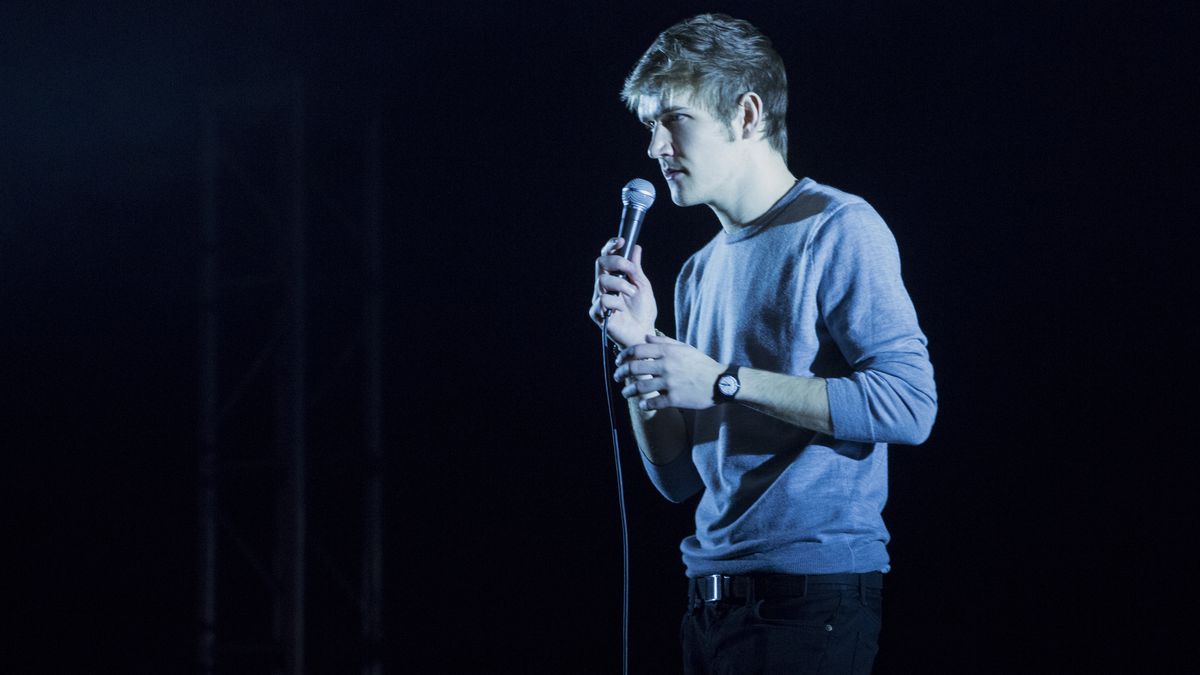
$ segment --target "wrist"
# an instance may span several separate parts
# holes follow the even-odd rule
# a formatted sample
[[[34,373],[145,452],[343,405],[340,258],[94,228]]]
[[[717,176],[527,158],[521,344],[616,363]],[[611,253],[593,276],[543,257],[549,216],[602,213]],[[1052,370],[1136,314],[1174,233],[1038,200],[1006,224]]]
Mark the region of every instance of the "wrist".
[[[645,343],[644,337],[647,335],[654,335],[660,337],[667,337],[662,331],[652,326],[651,329],[642,333],[642,340],[625,345],[621,344],[616,338],[610,335],[609,338],[612,345],[613,353],[617,354],[625,349],[636,345]]]

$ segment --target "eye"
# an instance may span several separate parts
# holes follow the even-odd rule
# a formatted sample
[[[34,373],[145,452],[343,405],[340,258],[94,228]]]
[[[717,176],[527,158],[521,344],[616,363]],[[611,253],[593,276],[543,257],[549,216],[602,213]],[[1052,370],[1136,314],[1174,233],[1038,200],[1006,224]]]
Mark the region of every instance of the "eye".
[[[659,121],[650,121],[643,123],[646,130],[652,133],[660,123],[664,125],[674,125],[688,117],[686,114],[672,112],[674,113],[668,113],[662,116]]]

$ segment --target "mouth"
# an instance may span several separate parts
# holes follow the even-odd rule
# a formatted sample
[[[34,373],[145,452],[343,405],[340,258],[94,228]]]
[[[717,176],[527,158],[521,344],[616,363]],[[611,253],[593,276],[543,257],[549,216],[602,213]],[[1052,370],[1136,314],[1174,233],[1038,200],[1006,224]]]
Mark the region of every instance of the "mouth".
[[[686,173],[684,170],[675,168],[663,167],[662,172],[667,181],[671,181]]]

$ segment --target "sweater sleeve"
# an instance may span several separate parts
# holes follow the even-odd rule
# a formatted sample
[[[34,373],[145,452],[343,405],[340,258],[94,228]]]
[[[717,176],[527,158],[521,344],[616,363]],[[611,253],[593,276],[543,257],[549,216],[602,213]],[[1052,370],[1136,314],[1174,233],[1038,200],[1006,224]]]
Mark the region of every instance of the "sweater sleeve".
[[[704,486],[692,457],[690,431],[694,422],[693,411],[680,409],[679,413],[684,417],[684,427],[689,435],[687,445],[689,449],[679,453],[677,457],[665,465],[657,465],[650,462],[644,453],[639,453],[646,472],[651,482],[662,495],[673,503],[680,503],[702,490]],[[691,278],[696,261],[696,255],[692,255],[683,265],[676,281],[675,292],[675,309],[676,333],[679,339],[686,341],[685,328],[688,324],[686,316],[690,301],[690,285],[685,281]]]
[[[937,395],[924,334],[920,331],[914,308],[901,279],[899,254],[894,238],[880,216],[865,202],[844,205],[828,217],[815,234],[813,264],[819,266],[818,302],[826,327],[852,370],[847,376],[826,378],[834,438],[850,441],[919,444],[928,437],[937,411]]]
[[[703,489],[703,485],[692,458],[690,449],[682,452],[672,461],[664,465],[656,465],[650,462],[643,453],[640,453],[646,472],[652,483],[661,494],[673,503],[680,503]]]

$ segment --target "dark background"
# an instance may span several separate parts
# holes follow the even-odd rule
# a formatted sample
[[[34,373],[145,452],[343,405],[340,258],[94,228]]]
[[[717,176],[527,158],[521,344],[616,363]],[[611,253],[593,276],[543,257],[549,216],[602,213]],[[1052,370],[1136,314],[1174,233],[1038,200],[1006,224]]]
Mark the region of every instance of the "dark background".
[[[311,378],[312,406],[311,528],[335,563],[354,573],[359,519],[353,452],[361,417],[353,364],[336,358],[361,323],[363,138],[372,114],[382,115],[386,437],[385,658],[390,672],[412,672],[414,661],[442,664],[427,672],[614,672],[620,664],[620,527],[596,331],[586,317],[594,254],[615,229],[619,187],[636,175],[663,184],[645,153],[646,135],[616,97],[624,75],[661,29],[698,11],[720,10],[751,20],[773,38],[790,71],[792,171],[864,196],[885,216],[900,245],[906,281],[929,339],[941,402],[937,425],[924,446],[892,448],[888,521],[893,537],[879,672],[1137,672],[1172,670],[1196,659],[1195,640],[1177,614],[1193,606],[1194,475],[1194,294],[1183,269],[1194,260],[1198,4],[865,2],[567,4],[437,3],[423,9],[401,5],[145,3],[53,5],[17,2],[0,5],[0,339],[8,506],[6,614],[19,625],[8,657],[13,672],[191,672],[196,650],[201,118],[207,96],[303,87],[309,207]],[[673,672],[683,588],[677,541],[689,531],[691,506],[671,506],[646,482],[622,420],[633,568],[632,671]],[[355,614],[326,569],[314,564],[310,584],[310,672],[354,672],[360,658]],[[718,229],[711,213],[659,200],[641,242],[664,317],[677,266]],[[222,118],[253,172],[270,170],[274,126],[235,109]],[[222,616],[253,615],[263,601],[246,575],[224,578]],[[230,223],[229,249],[262,245],[264,222]],[[270,415],[244,420],[238,434],[270,436]]]

